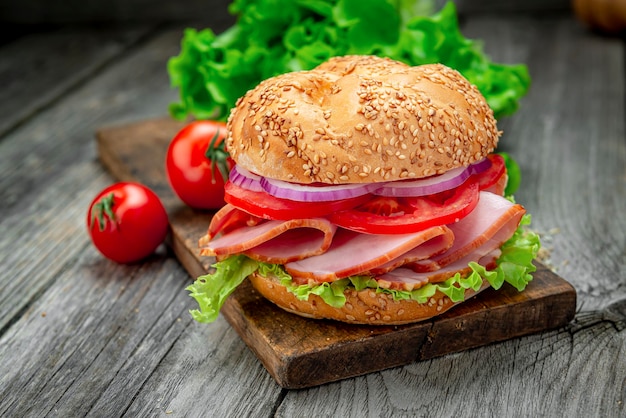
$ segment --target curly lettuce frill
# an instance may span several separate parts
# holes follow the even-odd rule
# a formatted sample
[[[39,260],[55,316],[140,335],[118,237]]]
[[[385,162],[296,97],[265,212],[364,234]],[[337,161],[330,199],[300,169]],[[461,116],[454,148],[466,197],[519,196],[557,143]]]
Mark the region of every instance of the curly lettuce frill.
[[[460,31],[455,4],[450,1],[439,12],[431,14],[431,0],[413,1],[366,0],[254,0],[234,0],[230,6],[230,11],[237,16],[236,24],[217,36],[211,29],[198,30],[190,28],[184,31],[179,55],[171,57],[167,65],[171,86],[179,90],[180,101],[170,104],[170,114],[177,119],[184,119],[191,115],[198,119],[225,119],[238,98],[267,78],[288,72],[311,69],[332,57],[353,54],[386,56],[413,66],[432,63],[441,63],[457,70],[480,90],[498,118],[515,112],[520,99],[527,93],[530,85],[530,77],[526,65],[510,65],[494,63],[483,51],[481,43],[464,37]]]

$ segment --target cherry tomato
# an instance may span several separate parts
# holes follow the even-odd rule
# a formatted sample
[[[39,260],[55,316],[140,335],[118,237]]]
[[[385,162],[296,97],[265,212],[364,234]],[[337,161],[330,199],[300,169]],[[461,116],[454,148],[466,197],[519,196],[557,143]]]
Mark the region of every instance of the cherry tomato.
[[[417,197],[376,197],[364,204],[352,209],[332,213],[329,217],[332,222],[341,227],[359,232],[375,234],[399,234],[416,232],[431,227],[452,223],[466,216],[476,207],[479,197],[479,189],[478,184],[474,179],[469,179],[457,188],[432,195]]]
[[[299,202],[275,197],[263,191],[253,191],[242,188],[230,182],[225,185],[225,200],[232,205],[260,218],[278,220],[302,219],[320,217],[328,215],[334,212],[352,208],[369,200],[372,196],[366,195],[337,201],[321,202]]]
[[[93,243],[98,250],[106,257],[119,263],[129,263],[141,260],[151,254],[164,240],[168,231],[168,218],[165,208],[156,194],[144,185],[130,182],[120,182],[107,187],[98,194],[91,203],[87,215],[87,227]]]
[[[223,140],[226,135],[226,125],[221,122],[205,120],[190,122],[173,138],[168,148],[166,156],[166,169],[168,180],[175,194],[185,203],[189,206],[196,209],[217,209],[224,205],[224,181],[233,165],[232,161],[225,150]]]

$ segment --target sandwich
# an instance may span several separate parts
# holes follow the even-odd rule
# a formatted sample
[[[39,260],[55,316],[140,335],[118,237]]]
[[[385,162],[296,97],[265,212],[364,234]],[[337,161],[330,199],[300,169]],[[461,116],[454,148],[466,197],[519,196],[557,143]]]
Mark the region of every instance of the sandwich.
[[[501,134],[492,111],[477,88],[455,70],[440,64],[410,66],[390,59],[373,56],[343,56],[331,58],[312,70],[288,73],[265,80],[238,100],[228,117],[225,145],[235,165],[224,188],[226,205],[213,216],[206,235],[198,239],[202,256],[215,257],[214,271],[198,278],[187,289],[199,306],[190,313],[198,322],[214,322],[228,296],[245,280],[249,280],[256,291],[282,309],[304,317],[373,325],[397,325],[426,320],[441,314],[490,287],[498,290],[506,283],[522,291],[532,279],[533,261],[540,247],[538,236],[524,226],[531,221],[523,206],[504,194],[508,179],[505,159],[495,152]]]

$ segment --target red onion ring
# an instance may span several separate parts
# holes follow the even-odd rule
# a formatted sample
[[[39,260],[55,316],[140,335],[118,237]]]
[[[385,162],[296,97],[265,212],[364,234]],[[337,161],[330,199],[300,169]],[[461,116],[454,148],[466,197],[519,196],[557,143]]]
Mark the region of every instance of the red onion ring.
[[[260,181],[263,188],[266,192],[276,197],[291,200],[305,202],[318,202],[335,201],[362,196],[371,192],[377,185],[373,184],[363,183],[332,185],[306,185],[282,181],[263,177]]]
[[[395,197],[415,197],[433,194],[452,189],[459,186],[473,174],[478,174],[488,169],[491,165],[491,161],[486,158],[467,167],[461,167],[450,170],[443,174],[422,179],[394,181],[383,183],[358,183],[335,185],[306,185],[267,178],[255,174],[237,165],[231,170],[229,180],[237,186],[253,191],[264,191],[273,196],[284,199],[303,202],[321,202],[334,201],[357,197],[370,193],[382,196]]]
[[[253,191],[265,191],[261,185],[261,181],[262,177],[250,172],[236,164],[229,174],[229,181],[238,186],[245,189]]]
[[[390,197],[416,197],[429,195],[452,189],[457,187],[467,180],[471,175],[480,173],[488,169],[491,165],[491,161],[486,158],[467,167],[461,167],[450,170],[442,174],[421,179],[396,181],[385,183],[371,193],[376,195]]]

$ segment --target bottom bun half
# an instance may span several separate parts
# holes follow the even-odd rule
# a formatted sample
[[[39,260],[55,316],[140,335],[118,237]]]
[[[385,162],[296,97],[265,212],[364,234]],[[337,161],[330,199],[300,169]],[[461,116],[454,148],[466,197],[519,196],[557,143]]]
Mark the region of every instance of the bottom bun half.
[[[300,300],[276,279],[264,277],[256,273],[248,277],[256,290],[264,297],[286,311],[305,317],[317,319],[328,319],[355,324],[380,325],[399,325],[422,321],[440,315],[461,302],[452,302],[447,296],[440,292],[436,292],[426,303],[420,303],[414,300],[394,300],[391,294],[385,293],[378,293],[372,289],[366,289],[359,291],[353,289],[345,291],[346,301],[344,306],[340,308],[333,307],[324,302],[321,297],[311,294],[307,300]],[[465,301],[490,286],[487,281],[483,281],[482,286],[476,291],[468,288],[465,292]]]

